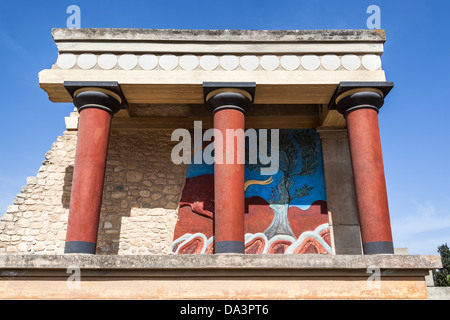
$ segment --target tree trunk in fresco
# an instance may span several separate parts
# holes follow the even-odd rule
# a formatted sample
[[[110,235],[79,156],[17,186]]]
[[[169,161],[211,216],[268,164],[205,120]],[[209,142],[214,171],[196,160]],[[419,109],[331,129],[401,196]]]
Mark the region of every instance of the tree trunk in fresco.
[[[317,154],[317,144],[313,135],[308,131],[296,132],[290,135],[281,131],[279,138],[279,169],[282,174],[278,185],[271,188],[271,198],[269,199],[270,207],[274,212],[274,217],[272,223],[264,232],[268,239],[280,234],[287,235],[295,237],[289,224],[288,215],[289,207],[293,199],[308,196],[313,188],[305,184],[301,187],[294,188],[294,178],[312,174],[314,173],[318,165]],[[266,144],[270,147],[270,141]]]
[[[264,233],[269,240],[276,235],[282,234],[287,235],[294,237],[295,236],[289,225],[288,214],[289,204],[270,204],[270,208],[274,211],[274,217],[271,224],[264,232]]]

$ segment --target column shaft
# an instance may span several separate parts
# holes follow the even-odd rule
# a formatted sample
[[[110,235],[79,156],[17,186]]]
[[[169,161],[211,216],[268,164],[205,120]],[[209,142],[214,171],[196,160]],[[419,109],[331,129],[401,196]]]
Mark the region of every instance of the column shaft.
[[[227,83],[205,82],[203,86],[205,102],[205,107],[213,113],[215,130],[220,131],[222,139],[222,150],[217,140],[215,144],[214,175],[215,200],[214,211],[214,250],[215,254],[245,253],[244,217],[245,207],[245,192],[244,188],[245,170],[245,140],[244,136],[245,124],[245,112],[251,109],[253,105],[256,83]],[[227,150],[227,140],[232,141]],[[232,151],[234,158],[229,157]]]
[[[64,86],[73,98],[73,102],[79,113],[77,144],[72,182],[72,186],[65,249],[65,253],[80,253],[95,254],[101,206],[102,202],[104,180],[112,116],[123,107],[127,107],[118,82],[89,82],[65,81]]]
[[[107,154],[109,139],[112,114],[106,110],[95,108],[85,108],[80,111],[77,146],[73,176],[67,233],[66,240],[66,253],[76,252],[77,253],[95,253],[95,249],[97,240],[98,227],[102,198]]]
[[[214,168],[215,208],[214,224],[215,232],[215,253],[244,253],[244,210],[244,164],[238,163],[237,158],[238,151],[243,152],[243,146],[238,146],[236,139],[233,143],[233,150],[227,150],[226,146],[227,130],[244,130],[244,112],[234,109],[223,109],[214,113],[214,127],[222,133],[223,141],[223,164],[215,162]],[[226,158],[227,152],[233,151],[234,157],[233,163],[227,163]]]
[[[335,109],[345,116],[347,126],[349,145],[359,218],[362,244],[364,254],[390,254],[394,253],[384,170],[378,121],[378,112],[384,103],[384,99],[393,87],[393,82],[341,82],[334,93],[329,105],[329,109]]]
[[[346,117],[351,157],[359,214],[363,247],[365,253],[393,253],[392,238],[384,170],[378,122],[378,114],[376,110],[372,108],[362,108],[348,113]]]

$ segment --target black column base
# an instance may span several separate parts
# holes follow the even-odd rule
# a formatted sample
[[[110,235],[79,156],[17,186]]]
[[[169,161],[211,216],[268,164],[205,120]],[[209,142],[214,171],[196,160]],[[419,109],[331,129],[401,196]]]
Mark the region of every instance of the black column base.
[[[238,241],[222,241],[218,242],[214,242],[214,253],[216,254],[225,253],[229,253],[244,254],[245,252],[245,246],[244,242]]]
[[[393,243],[390,241],[375,241],[373,242],[363,243],[363,252],[365,255],[376,254],[394,254],[394,250]]]
[[[64,253],[66,254],[70,253],[87,254],[95,254],[96,252],[96,243],[89,242],[83,241],[69,241],[65,243],[65,249]]]

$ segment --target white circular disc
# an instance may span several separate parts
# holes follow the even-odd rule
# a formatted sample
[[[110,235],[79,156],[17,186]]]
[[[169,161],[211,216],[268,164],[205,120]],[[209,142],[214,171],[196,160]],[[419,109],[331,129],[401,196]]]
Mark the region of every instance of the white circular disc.
[[[344,55],[341,59],[342,64],[345,69],[352,71],[354,71],[360,68],[361,64],[361,61],[359,57],[355,55],[351,54],[347,54],[349,55]]]
[[[374,71],[380,68],[381,66],[381,60],[379,56],[372,54],[367,54],[362,57],[362,64],[367,70]]]
[[[338,57],[335,55],[323,55],[321,59],[321,63],[324,68],[325,69],[331,71],[337,70],[339,67],[341,62],[340,61],[339,57]]]
[[[90,69],[94,67],[97,61],[97,59],[95,55],[90,53],[84,53],[79,56],[77,61],[78,65],[81,69]]]
[[[99,56],[98,60],[98,64],[101,69],[109,70],[110,69],[114,68],[116,65],[118,60],[115,54],[106,53]]]
[[[121,68],[125,70],[130,70],[134,68],[135,68],[138,62],[138,58],[133,54],[124,54],[120,56],[118,60],[118,63]]]
[[[280,62],[277,56],[273,55],[265,55],[261,57],[260,61],[261,65],[265,70],[272,71],[278,68]]]
[[[252,55],[245,55],[240,58],[240,64],[243,69],[247,71],[252,71],[256,69],[259,65],[259,60],[256,56]]]
[[[225,55],[220,58],[220,64],[222,68],[229,71],[233,70],[237,68],[239,64],[239,60],[236,56],[232,55]]]
[[[298,57],[294,55],[285,55],[280,58],[281,65],[285,70],[287,70],[292,71],[297,69],[299,67],[300,63],[300,61]]]
[[[60,55],[59,54],[57,61],[57,65],[62,69],[69,69],[75,66],[77,60],[75,55],[71,53],[64,53]]]
[[[166,54],[166,55],[161,56],[159,60],[159,63],[162,69],[169,71],[175,69],[178,65],[178,58],[174,55],[170,54]]]
[[[145,54],[140,57],[138,62],[139,62],[140,67],[145,70],[150,70],[154,69],[157,65],[158,63],[158,59],[155,55],[149,54]]]
[[[307,70],[312,71],[317,69],[320,65],[320,59],[315,55],[306,55],[301,58],[301,65]]]
[[[205,55],[200,58],[200,65],[204,70],[209,71],[213,70],[217,67],[219,63],[219,59],[216,56],[212,55]]]
[[[198,59],[195,55],[183,55],[180,59],[180,64],[181,68],[188,71],[193,70],[196,68],[197,68],[198,64],[199,64]]]

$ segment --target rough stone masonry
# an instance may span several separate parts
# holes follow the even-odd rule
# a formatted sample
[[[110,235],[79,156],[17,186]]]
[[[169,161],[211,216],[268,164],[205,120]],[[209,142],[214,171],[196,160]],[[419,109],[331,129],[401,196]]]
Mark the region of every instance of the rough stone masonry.
[[[97,254],[169,254],[172,241],[173,232],[177,219],[177,208],[184,182],[187,165],[174,165],[170,159],[171,151],[175,143],[171,141],[171,131],[141,130],[136,131],[112,130],[109,147],[102,207],[98,236]],[[46,154],[45,159],[36,176],[27,178],[27,183],[1,218],[0,227],[0,253],[63,254],[64,248],[70,201],[71,185],[77,138],[77,131],[65,131],[57,140]],[[70,117],[77,117],[79,113],[73,112]]]

